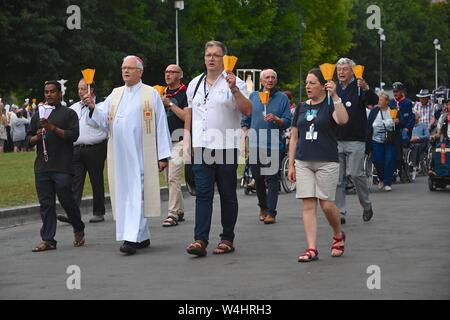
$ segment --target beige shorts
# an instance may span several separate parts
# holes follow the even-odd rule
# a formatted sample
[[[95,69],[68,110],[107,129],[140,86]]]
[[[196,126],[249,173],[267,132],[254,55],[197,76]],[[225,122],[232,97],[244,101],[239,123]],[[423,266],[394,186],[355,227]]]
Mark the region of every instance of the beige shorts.
[[[335,199],[336,189],[339,176],[339,163],[335,162],[311,161],[303,161],[295,160],[296,176],[296,198],[317,198],[323,200],[334,201]]]

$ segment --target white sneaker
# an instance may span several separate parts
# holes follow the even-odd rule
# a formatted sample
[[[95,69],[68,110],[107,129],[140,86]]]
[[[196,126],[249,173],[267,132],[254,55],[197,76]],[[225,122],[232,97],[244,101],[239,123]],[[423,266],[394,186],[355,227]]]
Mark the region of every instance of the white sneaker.
[[[379,190],[382,190],[384,187],[384,183],[383,182],[379,182],[378,185]]]
[[[384,189],[386,191],[392,191],[392,190],[391,186],[385,186]]]

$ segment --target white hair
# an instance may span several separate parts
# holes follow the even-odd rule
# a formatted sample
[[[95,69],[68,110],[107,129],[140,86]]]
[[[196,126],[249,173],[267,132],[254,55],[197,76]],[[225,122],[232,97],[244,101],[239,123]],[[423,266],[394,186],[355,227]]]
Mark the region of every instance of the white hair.
[[[277,73],[272,69],[266,69],[262,70],[260,74],[260,78],[264,78],[265,74],[270,71],[271,72],[273,72],[275,76],[276,80],[277,78]]]
[[[351,59],[347,58],[340,58],[337,62],[336,64],[338,65],[342,65],[347,64],[351,67],[352,67],[356,66],[355,62]]]
[[[130,56],[126,56],[123,60],[124,63],[125,61],[126,60],[131,58],[135,59],[136,63],[136,67],[139,69],[144,70],[143,62],[142,59],[134,55],[128,55]]]

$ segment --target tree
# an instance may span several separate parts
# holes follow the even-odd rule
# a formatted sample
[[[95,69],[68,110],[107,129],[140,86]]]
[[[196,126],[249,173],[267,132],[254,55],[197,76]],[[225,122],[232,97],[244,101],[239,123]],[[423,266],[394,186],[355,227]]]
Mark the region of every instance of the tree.
[[[357,63],[366,65],[365,76],[372,85],[379,84],[379,64],[380,59],[379,38],[376,30],[368,30],[366,26],[366,9],[369,4],[377,4],[381,9],[381,25],[386,35],[386,40],[383,44],[383,81],[388,89],[396,81],[401,81],[407,86],[410,97],[422,88],[434,88],[434,53],[433,38],[440,38],[443,48],[450,48],[449,37],[450,3],[431,4],[428,0],[409,1],[403,0],[390,1],[386,0],[373,1],[365,0],[354,1],[350,26],[354,32],[354,44],[349,55],[354,58]],[[450,50],[443,50],[440,54],[440,82],[448,84],[448,74],[450,58]]]

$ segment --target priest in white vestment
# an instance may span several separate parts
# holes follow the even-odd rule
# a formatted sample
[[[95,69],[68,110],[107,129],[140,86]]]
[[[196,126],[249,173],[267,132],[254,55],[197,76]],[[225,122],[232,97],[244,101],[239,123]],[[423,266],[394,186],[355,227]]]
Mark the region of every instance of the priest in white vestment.
[[[119,250],[124,253],[131,254],[136,253],[136,249],[147,248],[150,244],[150,236],[147,217],[160,216],[160,205],[159,172],[165,169],[171,156],[171,142],[165,110],[158,92],[151,87],[142,83],[141,78],[144,70],[142,60],[136,56],[127,56],[123,61],[121,69],[125,86],[113,90],[104,103],[96,105],[89,96],[85,96],[85,103],[89,106],[92,125],[98,125],[109,132],[108,151],[108,174],[112,207],[116,222],[116,241],[124,241]]]

